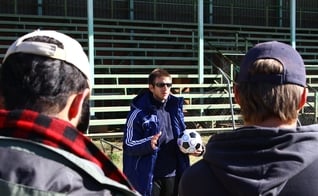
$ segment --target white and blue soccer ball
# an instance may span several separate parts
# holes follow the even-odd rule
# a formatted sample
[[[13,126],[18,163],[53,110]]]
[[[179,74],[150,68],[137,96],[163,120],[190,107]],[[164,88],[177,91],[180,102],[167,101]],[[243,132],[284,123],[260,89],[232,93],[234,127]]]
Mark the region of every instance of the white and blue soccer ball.
[[[181,151],[186,154],[194,153],[197,150],[202,150],[203,146],[202,139],[200,135],[197,131],[193,130],[185,130],[179,137],[177,140],[177,143]]]

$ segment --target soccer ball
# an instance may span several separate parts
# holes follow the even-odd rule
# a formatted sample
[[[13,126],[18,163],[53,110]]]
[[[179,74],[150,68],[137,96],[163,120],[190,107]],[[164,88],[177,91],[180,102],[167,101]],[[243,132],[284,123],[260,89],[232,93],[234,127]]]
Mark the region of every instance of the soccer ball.
[[[193,153],[197,150],[202,150],[203,146],[202,143],[202,139],[200,135],[197,131],[193,130],[185,130],[179,137],[177,140],[178,145],[181,151],[186,154]]]

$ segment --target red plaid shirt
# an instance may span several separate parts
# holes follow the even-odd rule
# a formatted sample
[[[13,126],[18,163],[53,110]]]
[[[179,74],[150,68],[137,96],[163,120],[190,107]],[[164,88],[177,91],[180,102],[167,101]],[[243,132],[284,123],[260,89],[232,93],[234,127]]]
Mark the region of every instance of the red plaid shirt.
[[[133,190],[133,188],[125,176],[103,152],[85,136],[69,123],[57,118],[51,118],[33,111],[27,110],[13,110],[15,111],[0,110],[0,135],[4,136],[27,139],[54,147],[62,149],[72,153],[80,157],[93,162],[99,166],[104,172],[106,176],[114,180],[127,186]]]

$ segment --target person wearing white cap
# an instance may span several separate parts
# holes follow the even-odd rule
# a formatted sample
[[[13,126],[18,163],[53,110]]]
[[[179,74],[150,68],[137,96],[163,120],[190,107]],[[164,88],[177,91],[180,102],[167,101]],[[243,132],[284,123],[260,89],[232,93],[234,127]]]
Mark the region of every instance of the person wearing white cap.
[[[10,46],[5,55],[0,68],[0,187],[0,195],[119,195],[140,195],[135,190],[122,172],[112,163],[108,157],[82,133],[87,130],[89,123],[89,114],[90,76],[88,59],[81,45],[74,39],[60,32],[48,30],[38,30],[20,37]]]
[[[299,53],[293,48],[287,44],[276,41],[271,41],[257,44],[247,52],[240,65],[240,69],[234,85],[235,100],[240,106],[244,124],[243,126],[233,131],[212,136],[206,146],[206,152],[201,160],[192,165],[182,176],[179,188],[180,196],[204,195],[235,196],[316,196],[318,192],[318,125],[316,124],[302,126],[297,123],[299,112],[305,105],[308,91],[306,83],[306,72],[303,60]]]

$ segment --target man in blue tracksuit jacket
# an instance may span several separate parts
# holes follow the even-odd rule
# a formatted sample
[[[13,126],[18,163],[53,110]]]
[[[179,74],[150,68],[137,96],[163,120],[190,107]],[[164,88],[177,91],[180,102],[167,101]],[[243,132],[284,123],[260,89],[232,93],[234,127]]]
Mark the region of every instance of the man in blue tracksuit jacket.
[[[177,138],[186,128],[184,121],[183,106],[183,98],[173,96],[170,92],[172,83],[172,79],[170,75],[167,71],[160,69],[156,69],[150,73],[148,82],[149,88],[142,91],[132,100],[131,106],[131,110],[128,115],[124,133],[123,152],[123,171],[138,191],[143,195],[163,195],[167,196],[177,195],[177,189],[179,180],[184,170],[189,167],[189,159],[188,155],[181,152],[177,144]]]

